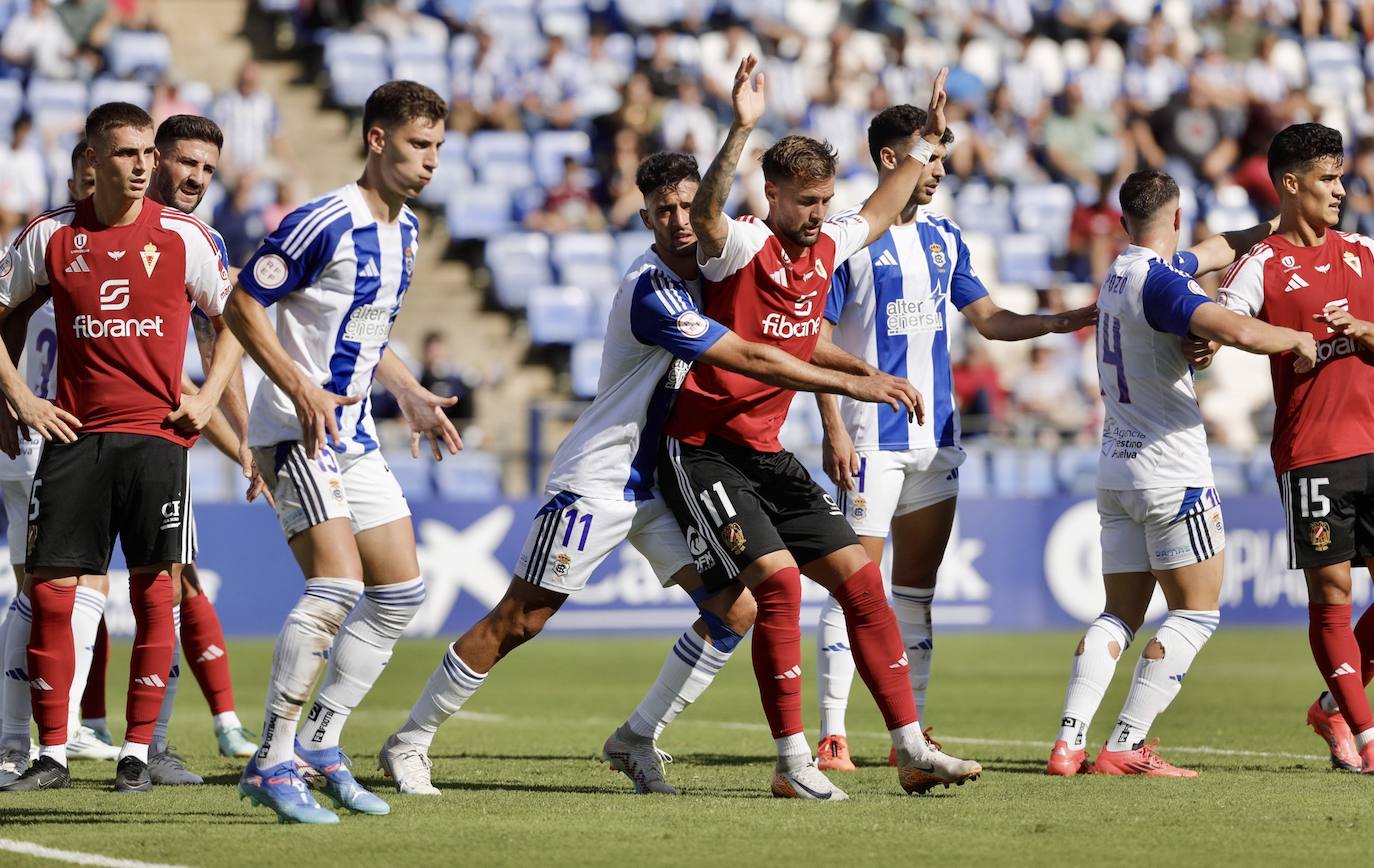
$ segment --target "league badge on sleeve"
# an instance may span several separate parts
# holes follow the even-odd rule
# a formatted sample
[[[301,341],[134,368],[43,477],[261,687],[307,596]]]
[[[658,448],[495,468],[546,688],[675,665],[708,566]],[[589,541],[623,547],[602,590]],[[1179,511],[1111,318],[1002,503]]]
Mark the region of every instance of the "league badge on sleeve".
[[[0,258],[0,279],[6,278],[12,273],[13,267],[13,254],[12,249],[6,252],[3,258]]]
[[[708,323],[704,318],[695,312],[690,310],[682,313],[676,318],[676,325],[679,331],[687,338],[696,338],[705,334],[708,329]]]

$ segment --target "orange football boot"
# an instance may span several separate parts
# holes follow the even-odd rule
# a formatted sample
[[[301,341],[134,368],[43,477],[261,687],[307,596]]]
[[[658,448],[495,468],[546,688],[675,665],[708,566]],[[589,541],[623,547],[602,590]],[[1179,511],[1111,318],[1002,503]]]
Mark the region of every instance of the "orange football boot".
[[[1331,765],[1333,769],[1354,772],[1360,772],[1364,766],[1355,744],[1354,736],[1340,711],[1333,713],[1326,712],[1322,707],[1319,698],[1308,708],[1306,721],[1318,735],[1322,737],[1329,747]]]
[[[847,737],[842,735],[830,735],[823,738],[818,745],[817,758],[818,768],[822,771],[838,771],[842,772],[855,771],[856,767],[852,761],[847,742]]]
[[[1154,749],[1160,743],[1157,738],[1132,750],[1115,752],[1107,750],[1105,744],[1100,751],[1094,763],[1094,773],[1099,774],[1118,776],[1136,775],[1187,778],[1198,778],[1197,771],[1176,767],[1164,759]]]
[[[1070,750],[1065,740],[1057,740],[1053,748],[1047,764],[1046,774],[1052,776],[1071,776],[1092,772],[1092,766],[1086,755],[1086,750]]]

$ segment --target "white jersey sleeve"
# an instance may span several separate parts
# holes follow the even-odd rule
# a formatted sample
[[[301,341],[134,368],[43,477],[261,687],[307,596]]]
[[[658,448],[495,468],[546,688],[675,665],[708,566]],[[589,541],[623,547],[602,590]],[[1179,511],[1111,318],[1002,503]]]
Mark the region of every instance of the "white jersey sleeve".
[[[1257,316],[1264,304],[1264,273],[1266,264],[1273,254],[1272,248],[1262,242],[1236,263],[1226,275],[1217,300],[1231,311],[1248,316]]]
[[[871,229],[868,221],[857,213],[849,213],[826,220],[822,225],[821,231],[832,239],[836,246],[835,262],[839,263],[848,259],[866,246]]]
[[[704,277],[709,280],[720,282],[745,267],[774,235],[762,221],[752,217],[730,219],[725,247],[717,257],[703,260],[698,255],[698,264]]]
[[[288,215],[273,233],[269,234],[240,272],[239,285],[255,299],[265,306],[271,305],[297,290],[312,286],[330,263],[340,236],[347,227],[352,225],[352,217],[347,202],[337,196],[326,196],[300,206]]]
[[[196,218],[186,215],[168,213],[163,216],[162,227],[177,233],[182,239],[185,247],[185,284],[188,295],[197,308],[208,316],[215,317],[222,315],[224,305],[232,288],[225,263],[207,227]]]
[[[27,299],[41,286],[45,286],[50,282],[46,269],[45,254],[47,243],[61,224],[46,214],[36,219],[23,231],[0,261],[0,304],[8,308],[13,308]]]

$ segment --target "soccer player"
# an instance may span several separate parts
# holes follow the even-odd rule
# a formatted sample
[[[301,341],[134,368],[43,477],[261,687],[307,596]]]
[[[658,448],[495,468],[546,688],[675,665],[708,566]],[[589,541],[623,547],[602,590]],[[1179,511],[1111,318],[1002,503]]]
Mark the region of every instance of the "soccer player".
[[[1278,229],[1238,261],[1223,283],[1221,300],[1232,310],[1277,325],[1310,332],[1317,340],[1317,367],[1312,372],[1296,372],[1276,361],[1270,364],[1277,411],[1270,449],[1288,527],[1289,567],[1303,569],[1309,593],[1309,641],[1315,662],[1328,688],[1308,710],[1307,721],[1328,744],[1333,768],[1374,774],[1374,725],[1365,688],[1374,675],[1374,607],[1368,608],[1351,631],[1351,562],[1374,566],[1374,485],[1369,474],[1374,464],[1374,379],[1369,372],[1374,360],[1374,239],[1334,230],[1345,194],[1341,179],[1344,155],[1341,133],[1314,122],[1289,126],[1275,136],[1268,150],[1268,172],[1281,200]]]
[[[386,344],[413,276],[420,222],[405,203],[428,184],[437,166],[448,107],[433,90],[410,81],[392,81],[373,91],[364,107],[365,164],[359,179],[297,208],[268,236],[243,269],[225,312],[226,320],[269,379],[258,388],[250,414],[249,443],[273,498],[279,521],[305,578],[305,592],[288,615],[274,652],[261,745],[241,777],[240,795],[275,811],[283,822],[338,823],[338,816],[315,802],[295,768],[297,754],[324,777],[324,792],[339,805],[359,813],[386,814],[390,807],[352,778],[339,747],[340,730],[389,662],[395,644],[425,599],[408,503],[380,451],[366,395],[374,376],[395,395],[412,429],[412,453],[418,457],[420,436],[427,436],[437,459],[441,440],[456,454],[462,442],[442,411],[457,399],[442,399],[423,389]],[[327,660],[328,668],[299,744],[296,740],[299,719]],[[275,331],[265,309],[272,303],[279,307]]]
[[[637,793],[677,793],[664,779],[654,740],[663,728],[707,688],[753,622],[753,601],[741,585],[715,593],[706,591],[698,571],[715,565],[701,537],[683,534],[655,489],[660,430],[690,365],[700,360],[789,388],[836,390],[856,398],[910,407],[917,397],[906,381],[880,374],[866,377],[822,370],[766,344],[746,342],[699,312],[700,279],[689,209],[701,181],[694,157],[660,152],[642,161],[635,180],[646,202],[640,218],[654,234],[654,244],[634,262],[624,277],[611,309],[597,395],[555,454],[546,488],[549,501],[536,515],[504,599],[447,650],[403,727],[388,740],[379,757],[383,770],[397,781],[400,792],[434,795],[428,751],[438,727],[469,699],[501,658],[532,638],[617,546],[628,540],[648,559],[661,583],[679,585],[698,604],[702,616],[674,645],[654,686],[631,718],[607,739],[601,757],[630,778]]]
[[[1132,242],[1110,267],[1098,296],[1097,357],[1105,410],[1097,483],[1106,603],[1103,614],[1089,626],[1075,653],[1058,735],[1047,766],[1047,774],[1067,776],[1090,770],[1086,759],[1086,733],[1113,675],[1117,661],[1140,627],[1156,584],[1162,589],[1170,612],[1143,651],[1119,719],[1095,760],[1098,774],[1197,777],[1197,772],[1169,764],[1146,740],[1153,722],[1176,697],[1192,662],[1218,626],[1225,539],[1220,503],[1213,481],[1202,416],[1196,400],[1189,355],[1181,339],[1189,335],[1273,357],[1275,364],[1310,371],[1316,357],[1316,345],[1308,332],[1272,326],[1237,315],[1211,300],[1193,279],[1200,257],[1178,251],[1181,217],[1178,185],[1162,171],[1143,171],[1129,176],[1119,192],[1124,226]]]
[[[836,594],[846,614],[858,669],[878,703],[899,756],[899,784],[909,793],[977,778],[980,765],[948,756],[924,741],[905,673],[908,662],[877,566],[867,556],[833,499],[818,487],[798,461],[777,442],[793,391],[764,384],[706,364],[689,373],[665,429],[661,484],[664,496],[689,538],[700,537],[715,562],[702,573],[707,588],[718,589],[736,581],[752,589],[757,607],[752,650],[756,679],[779,757],[770,787],[775,796],[827,800],[847,798],[815,767],[803,730],[800,703],[800,571]],[[749,340],[770,343],[801,359],[865,373],[872,368],[832,347],[816,354],[822,316],[834,268],[884,234],[905,206],[944,132],[944,70],[937,76],[922,138],[898,169],[883,180],[859,212],[840,221],[823,219],[834,188],[835,154],[826,144],[799,136],[783,137],[765,152],[762,162],[769,216],[729,220],[722,212],[741,152],[764,107],[763,76],[751,84],[758,61],[747,55],[737,70],[733,91],[734,121],[694,200],[691,215],[706,292],[705,314]]]
[[[0,354],[0,386],[22,424],[47,438],[31,493],[27,564],[31,588],[32,631],[28,651],[32,706],[40,731],[40,758],[6,792],[67,786],[65,746],[74,652],[71,621],[78,575],[105,573],[116,534],[130,568],[130,591],[137,623],[126,715],[128,726],[115,777],[116,792],[142,792],[152,787],[147,768],[149,747],[173,646],[171,596],[177,565],[192,561],[194,544],[187,479],[187,450],[209,419],[240,358],[240,347],[230,336],[219,339],[203,391],[190,397],[180,393],[181,367],[191,306],[199,305],[216,323],[231,286],[208,233],[199,220],[145,200],[154,160],[153,125],[145,111],[126,103],[107,103],[87,117],[88,157],[96,166],[96,191],[90,198],[39,217],[28,226],[0,266],[0,318],[44,287],[53,296],[58,346],[57,403],[35,398],[6,354]]]
[[[974,271],[958,225],[927,208],[946,172],[943,160],[954,134],[946,129],[898,219],[881,237],[834,269],[820,338],[888,373],[911,377],[928,403],[929,419],[923,425],[883,408],[817,394],[824,432],[823,453],[825,472],[836,485],[839,504],[870,560],[879,564],[890,527],[893,543],[891,578],[894,610],[909,660],[908,675],[918,718],[923,719],[933,646],[930,613],[937,573],[954,522],[959,468],[966,456],[959,444],[959,419],[953,398],[947,325],[951,303],[989,340],[1022,340],[1080,329],[1096,321],[1094,306],[1052,315],[1018,315],[997,306]],[[852,771],[844,720],[854,669],[843,612],[832,596],[821,612],[816,646],[821,712],[820,770]],[[896,172],[927,125],[927,112],[911,105],[898,105],[876,114],[868,128],[869,152],[882,179]]]

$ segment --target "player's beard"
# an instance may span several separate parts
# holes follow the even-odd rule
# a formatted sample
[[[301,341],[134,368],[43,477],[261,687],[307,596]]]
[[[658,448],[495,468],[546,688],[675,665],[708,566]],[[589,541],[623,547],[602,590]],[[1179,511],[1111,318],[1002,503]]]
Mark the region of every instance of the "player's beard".
[[[789,240],[800,247],[807,248],[813,247],[820,238],[819,226],[818,224],[816,234],[809,238],[805,233],[807,227],[800,227],[790,232],[786,233]]]

